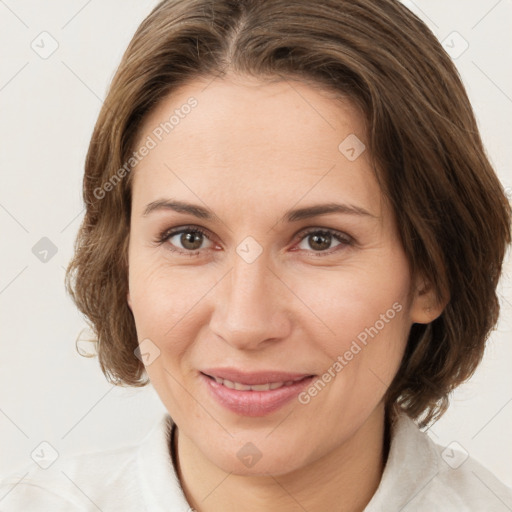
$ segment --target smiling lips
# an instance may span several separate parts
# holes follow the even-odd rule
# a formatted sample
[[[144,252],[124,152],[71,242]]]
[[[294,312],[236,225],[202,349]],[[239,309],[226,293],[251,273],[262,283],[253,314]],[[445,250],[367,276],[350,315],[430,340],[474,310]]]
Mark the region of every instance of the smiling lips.
[[[238,414],[252,417],[263,416],[275,411],[297,396],[304,387],[309,384],[314,376],[305,374],[295,374],[275,371],[265,372],[252,372],[248,373],[230,368],[220,368],[203,370],[200,375],[207,386],[211,394],[216,401],[228,409]]]

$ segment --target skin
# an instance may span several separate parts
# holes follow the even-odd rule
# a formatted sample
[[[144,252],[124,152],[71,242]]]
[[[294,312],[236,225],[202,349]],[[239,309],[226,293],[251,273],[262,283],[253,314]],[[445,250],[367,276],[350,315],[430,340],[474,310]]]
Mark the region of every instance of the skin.
[[[128,303],[134,315],[139,341],[149,338],[161,354],[145,366],[151,382],[178,427],[177,445],[180,479],[189,503],[198,511],[293,511],[362,511],[377,488],[383,469],[384,395],[398,368],[412,323],[429,323],[442,312],[421,279],[412,280],[393,214],[376,181],[366,151],[350,162],[337,147],[350,133],[365,141],[364,119],[353,105],[305,83],[283,81],[272,84],[230,74],[222,80],[191,82],[160,102],[144,121],[137,143],[141,146],[154,129],[193,95],[199,104],[135,167],[134,174],[129,256],[129,286]],[[276,412],[257,418],[235,414],[212,400],[198,372],[200,368],[227,366],[253,370],[281,370],[322,376],[350,347],[354,339],[398,302],[400,310],[307,405],[294,399]],[[370,215],[331,213],[293,222],[283,220],[286,210],[337,201],[365,209]],[[149,202],[170,198],[210,208],[216,216],[212,221],[162,208],[143,215]],[[196,242],[197,251],[179,234],[160,244],[155,242],[162,231],[191,225],[201,227],[210,234]],[[332,237],[322,250],[315,246],[312,234],[304,235],[305,228],[332,229],[345,237],[343,244]],[[249,264],[235,248],[250,235],[263,252]],[[250,441],[263,456],[256,464],[247,468],[236,453]]]

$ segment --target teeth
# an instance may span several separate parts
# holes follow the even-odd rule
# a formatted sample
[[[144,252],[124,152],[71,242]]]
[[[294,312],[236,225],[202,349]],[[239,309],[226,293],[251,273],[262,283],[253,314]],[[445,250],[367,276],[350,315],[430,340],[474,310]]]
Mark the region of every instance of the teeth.
[[[234,389],[239,390],[246,391],[251,389],[251,386],[245,385],[238,383],[235,382],[234,385]],[[231,382],[230,384],[232,384]]]
[[[265,384],[263,384],[250,386],[253,391],[266,391],[270,390],[270,388],[271,384],[269,383]]]
[[[231,389],[235,389],[235,383],[231,381],[227,380],[223,380],[222,384],[226,387],[230,388]]]
[[[243,391],[265,391],[274,390],[284,386],[288,386],[291,385],[298,380],[302,380],[302,378],[297,379],[283,382],[278,382],[270,383],[255,385],[246,385],[241,383],[230,381],[226,379],[222,379],[217,377],[213,377],[216,382],[223,385],[228,388]]]

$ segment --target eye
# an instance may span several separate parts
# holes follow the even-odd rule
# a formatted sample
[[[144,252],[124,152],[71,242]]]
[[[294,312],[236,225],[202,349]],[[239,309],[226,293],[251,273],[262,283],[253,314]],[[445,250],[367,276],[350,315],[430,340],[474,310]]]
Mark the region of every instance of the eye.
[[[208,236],[207,232],[200,228],[193,226],[179,228],[165,231],[158,236],[157,243],[162,244],[169,241],[168,247],[171,251],[181,253],[187,256],[194,256],[199,254],[200,250],[206,247],[201,247],[205,239],[208,240],[212,243]],[[210,246],[205,248],[211,248],[211,244]]]
[[[196,256],[204,249],[212,248],[213,244],[207,231],[201,228],[194,226],[184,226],[179,228],[175,228],[163,231],[158,237],[156,241],[159,245],[169,242],[166,245],[168,249],[186,256]],[[312,228],[307,231],[302,233],[299,239],[299,244],[291,250],[295,251],[297,248],[310,252],[314,256],[327,256],[339,251],[348,246],[353,245],[354,241],[352,237],[344,233],[334,230],[322,228]],[[202,247],[206,239],[210,244],[206,247]],[[327,251],[327,249],[334,247],[334,250]],[[338,243],[332,247],[332,242]]]
[[[349,235],[335,230],[325,229],[313,228],[302,234],[300,240],[299,248],[309,251],[313,251],[314,256],[326,256],[339,251],[348,246],[353,245],[354,241]],[[334,247],[330,244],[334,242],[339,242],[333,246],[337,249],[328,251],[325,250]],[[304,245],[300,248],[300,244]]]

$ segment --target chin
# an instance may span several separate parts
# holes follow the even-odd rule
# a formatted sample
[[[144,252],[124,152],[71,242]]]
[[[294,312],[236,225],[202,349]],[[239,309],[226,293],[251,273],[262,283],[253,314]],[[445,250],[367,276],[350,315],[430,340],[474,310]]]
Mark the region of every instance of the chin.
[[[232,443],[228,446],[219,446],[217,450],[212,451],[211,447],[203,453],[214,465],[227,473],[242,476],[277,476],[286,474],[294,471],[306,464],[302,457],[298,458],[297,447],[293,446],[288,447],[280,446],[281,450],[279,452],[277,447],[271,446],[261,447],[261,451],[256,445],[250,442],[240,445],[240,442]]]

